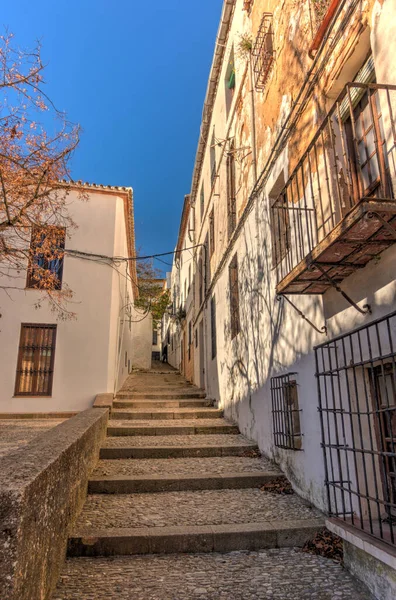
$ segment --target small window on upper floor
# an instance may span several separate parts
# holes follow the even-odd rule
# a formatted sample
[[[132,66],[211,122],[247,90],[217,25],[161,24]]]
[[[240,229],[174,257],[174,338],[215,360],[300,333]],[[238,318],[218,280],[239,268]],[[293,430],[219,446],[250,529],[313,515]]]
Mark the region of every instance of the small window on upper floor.
[[[225,78],[225,85],[226,107],[226,115],[228,116],[235,90],[236,84],[235,62],[234,53],[234,48],[232,47],[227,67]]]
[[[252,52],[253,60],[253,68],[256,90],[260,91],[264,89],[271,71],[275,58],[274,47],[273,18],[271,13],[264,13],[262,19],[254,44]]]
[[[213,254],[215,249],[215,233],[214,212],[214,208],[212,208],[209,219],[209,238],[210,258]]]
[[[204,185],[204,184],[202,181],[202,183],[200,193],[200,219],[202,223],[204,213],[205,205]]]
[[[210,158],[211,180],[211,185],[213,186],[215,180],[217,168],[216,159],[216,146],[215,129],[213,129],[212,137],[211,139],[210,154]]]
[[[62,281],[65,240],[65,228],[53,226],[48,226],[44,227],[33,227],[29,253],[29,260],[26,287],[44,289],[48,290],[61,289]]]

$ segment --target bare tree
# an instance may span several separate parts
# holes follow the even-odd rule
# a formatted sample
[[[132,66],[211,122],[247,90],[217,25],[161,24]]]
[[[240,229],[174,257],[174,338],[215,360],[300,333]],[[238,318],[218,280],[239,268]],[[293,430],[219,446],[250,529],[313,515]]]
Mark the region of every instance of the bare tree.
[[[0,36],[0,289],[9,294],[11,289],[24,289],[26,268],[31,286],[42,290],[41,298],[46,298],[59,317],[67,318],[74,314],[66,308],[73,292],[64,285],[60,288],[57,267],[62,263],[64,251],[62,240],[65,229],[74,228],[75,224],[68,213],[67,201],[70,177],[68,164],[72,154],[79,142],[79,128],[68,121],[65,114],[58,111],[43,90],[45,66],[41,59],[41,50],[39,42],[32,50],[21,50],[15,46],[12,33]]]

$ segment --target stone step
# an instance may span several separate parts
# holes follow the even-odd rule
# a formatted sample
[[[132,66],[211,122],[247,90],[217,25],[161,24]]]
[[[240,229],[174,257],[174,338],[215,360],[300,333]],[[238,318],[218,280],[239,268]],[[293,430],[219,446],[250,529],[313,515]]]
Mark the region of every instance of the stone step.
[[[132,458],[181,458],[198,457],[241,456],[258,455],[258,448],[256,443],[250,441],[241,435],[212,434],[214,435],[193,435],[154,436],[150,438],[146,436],[122,436],[108,437],[100,451],[100,458],[105,459]]]
[[[94,478],[119,477],[133,478],[137,476],[145,476],[153,478],[163,474],[175,476],[205,475],[209,473],[213,475],[221,475],[229,473],[264,472],[274,472],[279,476],[281,472],[273,462],[262,456],[257,457],[244,457],[230,456],[232,457],[186,458],[174,458],[170,460],[165,458],[133,460],[128,459],[100,460],[93,473]]]
[[[184,389],[180,390],[167,390],[163,392],[131,392],[127,391],[123,392],[118,392],[116,396],[117,399],[135,399],[139,400],[156,399],[163,400],[170,399],[183,399],[206,398],[206,392],[198,390],[199,391]]]
[[[281,521],[218,525],[161,527],[153,528],[146,527],[140,528],[114,528],[103,530],[94,528],[86,530],[76,530],[68,540],[68,556],[72,557],[83,556],[110,556],[150,554],[228,552],[238,550],[256,550],[268,548],[302,547],[307,540],[311,539],[324,524],[324,519],[312,519],[285,522]]]
[[[159,419],[163,420],[198,419],[221,419],[224,415],[223,411],[218,409],[208,407],[200,410],[192,408],[181,408],[176,411],[173,409],[158,409],[147,412],[147,409],[123,409],[125,410],[118,409],[112,410],[110,417],[111,420],[151,420]]]
[[[257,600],[261,599],[284,600],[373,600],[372,595],[344,568],[334,561],[290,548],[280,548],[246,552],[159,555],[82,558],[70,558],[64,563],[58,585],[52,600],[159,600]]]
[[[138,421],[131,424],[120,421],[118,422],[114,421],[109,424],[107,428],[107,436],[158,436],[181,435],[189,435],[238,434],[240,429],[234,424],[230,423],[223,419],[189,420],[174,420],[170,421],[164,420]]]
[[[192,399],[166,399],[168,400],[153,399],[140,400],[134,399],[123,399],[125,400],[115,399],[113,402],[113,408],[148,408],[152,409],[161,408],[196,408],[213,406],[213,399]]]
[[[171,491],[185,491],[218,489],[238,489],[254,487],[258,487],[278,477],[280,473],[253,471],[244,473],[234,472],[219,474],[201,474],[179,475],[164,474],[152,476],[145,475],[130,477],[120,476],[98,477],[91,477],[88,486],[88,494],[120,494],[166,492]]]

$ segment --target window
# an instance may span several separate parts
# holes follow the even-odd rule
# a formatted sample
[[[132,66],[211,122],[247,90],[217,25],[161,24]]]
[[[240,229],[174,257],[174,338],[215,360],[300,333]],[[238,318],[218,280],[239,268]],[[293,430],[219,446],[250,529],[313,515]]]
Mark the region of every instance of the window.
[[[195,337],[195,346],[197,349],[198,345],[198,329],[195,329],[194,335]]]
[[[188,293],[190,292],[191,284],[191,264],[189,265],[188,274]]]
[[[157,345],[158,341],[158,333],[156,329],[154,329],[153,332],[152,341],[152,345]]]
[[[187,281],[185,278],[184,283],[184,298],[187,299]]]
[[[190,362],[191,358],[191,354],[192,338],[192,322],[190,321],[188,325],[188,359]]]
[[[204,212],[205,204],[204,187],[204,183],[202,183],[200,193],[200,217],[202,223]]]
[[[291,377],[296,374],[291,373],[286,375],[271,378],[271,387],[272,409],[274,441],[276,447],[295,450],[301,450],[300,413],[297,390],[297,382]]]
[[[22,324],[21,329],[17,367],[15,389],[15,396],[51,396],[52,390],[56,334],[57,326],[45,324]]]
[[[236,83],[235,64],[234,52],[234,48],[232,47],[226,71],[225,80],[226,109],[226,115],[228,116],[235,90]]]
[[[215,249],[215,236],[214,215],[214,208],[213,208],[210,214],[209,221],[209,238],[210,254],[210,258],[213,254]]]
[[[227,206],[228,228],[228,238],[230,238],[236,226],[236,194],[235,171],[235,145],[233,140],[230,145],[230,149],[228,154],[226,163],[227,177]]]
[[[26,288],[53,289],[61,289],[63,269],[63,262],[65,242],[65,229],[57,227],[50,226],[45,228],[33,227],[29,255],[29,259]]]
[[[229,275],[230,297],[230,305],[231,327],[231,340],[239,333],[240,329],[239,301],[238,265],[237,255],[235,254],[229,266]]]
[[[128,362],[127,355],[127,351],[125,351],[125,366],[127,366]]]
[[[281,262],[288,252],[290,248],[291,237],[290,230],[289,214],[287,198],[287,191],[285,190],[273,204],[271,208],[271,232],[272,254],[272,266],[275,267]]]
[[[263,90],[264,89],[270,73],[274,60],[273,37],[272,13],[264,13],[262,19],[252,51],[253,61],[253,69],[255,80],[255,87],[257,91]]]
[[[200,256],[198,263],[198,274],[199,284],[198,293],[199,307],[200,307],[203,301],[203,296],[204,276],[203,269],[202,250]]]
[[[325,342],[315,348],[316,378],[318,384],[319,414],[321,422],[322,444],[325,460],[328,511],[335,517],[394,547],[396,546],[396,311],[388,315]]]
[[[211,322],[211,356],[213,360],[216,356],[217,352],[216,327],[216,306],[215,297],[214,295],[211,299],[210,308],[211,306],[211,312],[210,316]]]
[[[213,186],[215,180],[217,168],[216,163],[216,146],[215,131],[213,128],[213,130],[210,149],[210,158],[211,180],[211,185]]]

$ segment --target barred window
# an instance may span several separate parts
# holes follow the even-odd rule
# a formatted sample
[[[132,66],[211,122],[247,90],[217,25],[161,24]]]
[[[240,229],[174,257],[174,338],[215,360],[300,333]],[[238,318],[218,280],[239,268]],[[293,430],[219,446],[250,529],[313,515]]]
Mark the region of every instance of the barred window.
[[[215,358],[217,353],[216,326],[216,304],[215,297],[214,295],[211,299],[210,305],[211,309],[210,317],[211,321],[211,358],[213,359]]]
[[[274,440],[275,446],[286,449],[301,450],[301,442],[300,413],[296,380],[292,378],[295,373],[291,373],[285,375],[271,378],[271,390],[272,406],[273,428]]]
[[[229,152],[227,156],[226,164],[227,176],[227,206],[228,228],[228,238],[230,238],[236,226],[236,185],[235,178],[236,180],[235,169],[235,145],[233,140],[230,144],[230,148]]]
[[[273,18],[271,13],[264,13],[262,19],[252,51],[253,61],[253,68],[255,80],[255,88],[259,91],[264,89],[274,62],[273,33]]]
[[[57,326],[50,324],[22,324],[21,329],[19,349],[17,364],[15,388],[15,396],[51,396],[52,390],[56,334]]]
[[[215,249],[215,234],[214,213],[214,208],[213,208],[210,214],[209,221],[209,236],[210,256],[214,255],[213,254]]]
[[[65,242],[65,228],[50,226],[45,227],[33,227],[29,253],[29,258],[26,287],[28,288],[51,289],[61,289],[63,270],[63,265]]]
[[[239,333],[240,329],[239,299],[239,292],[238,269],[237,253],[235,254],[229,266],[229,276],[230,298],[230,306],[231,328],[231,340]]]
[[[152,341],[152,345],[157,345],[158,341],[158,333],[156,329],[153,330]]]

